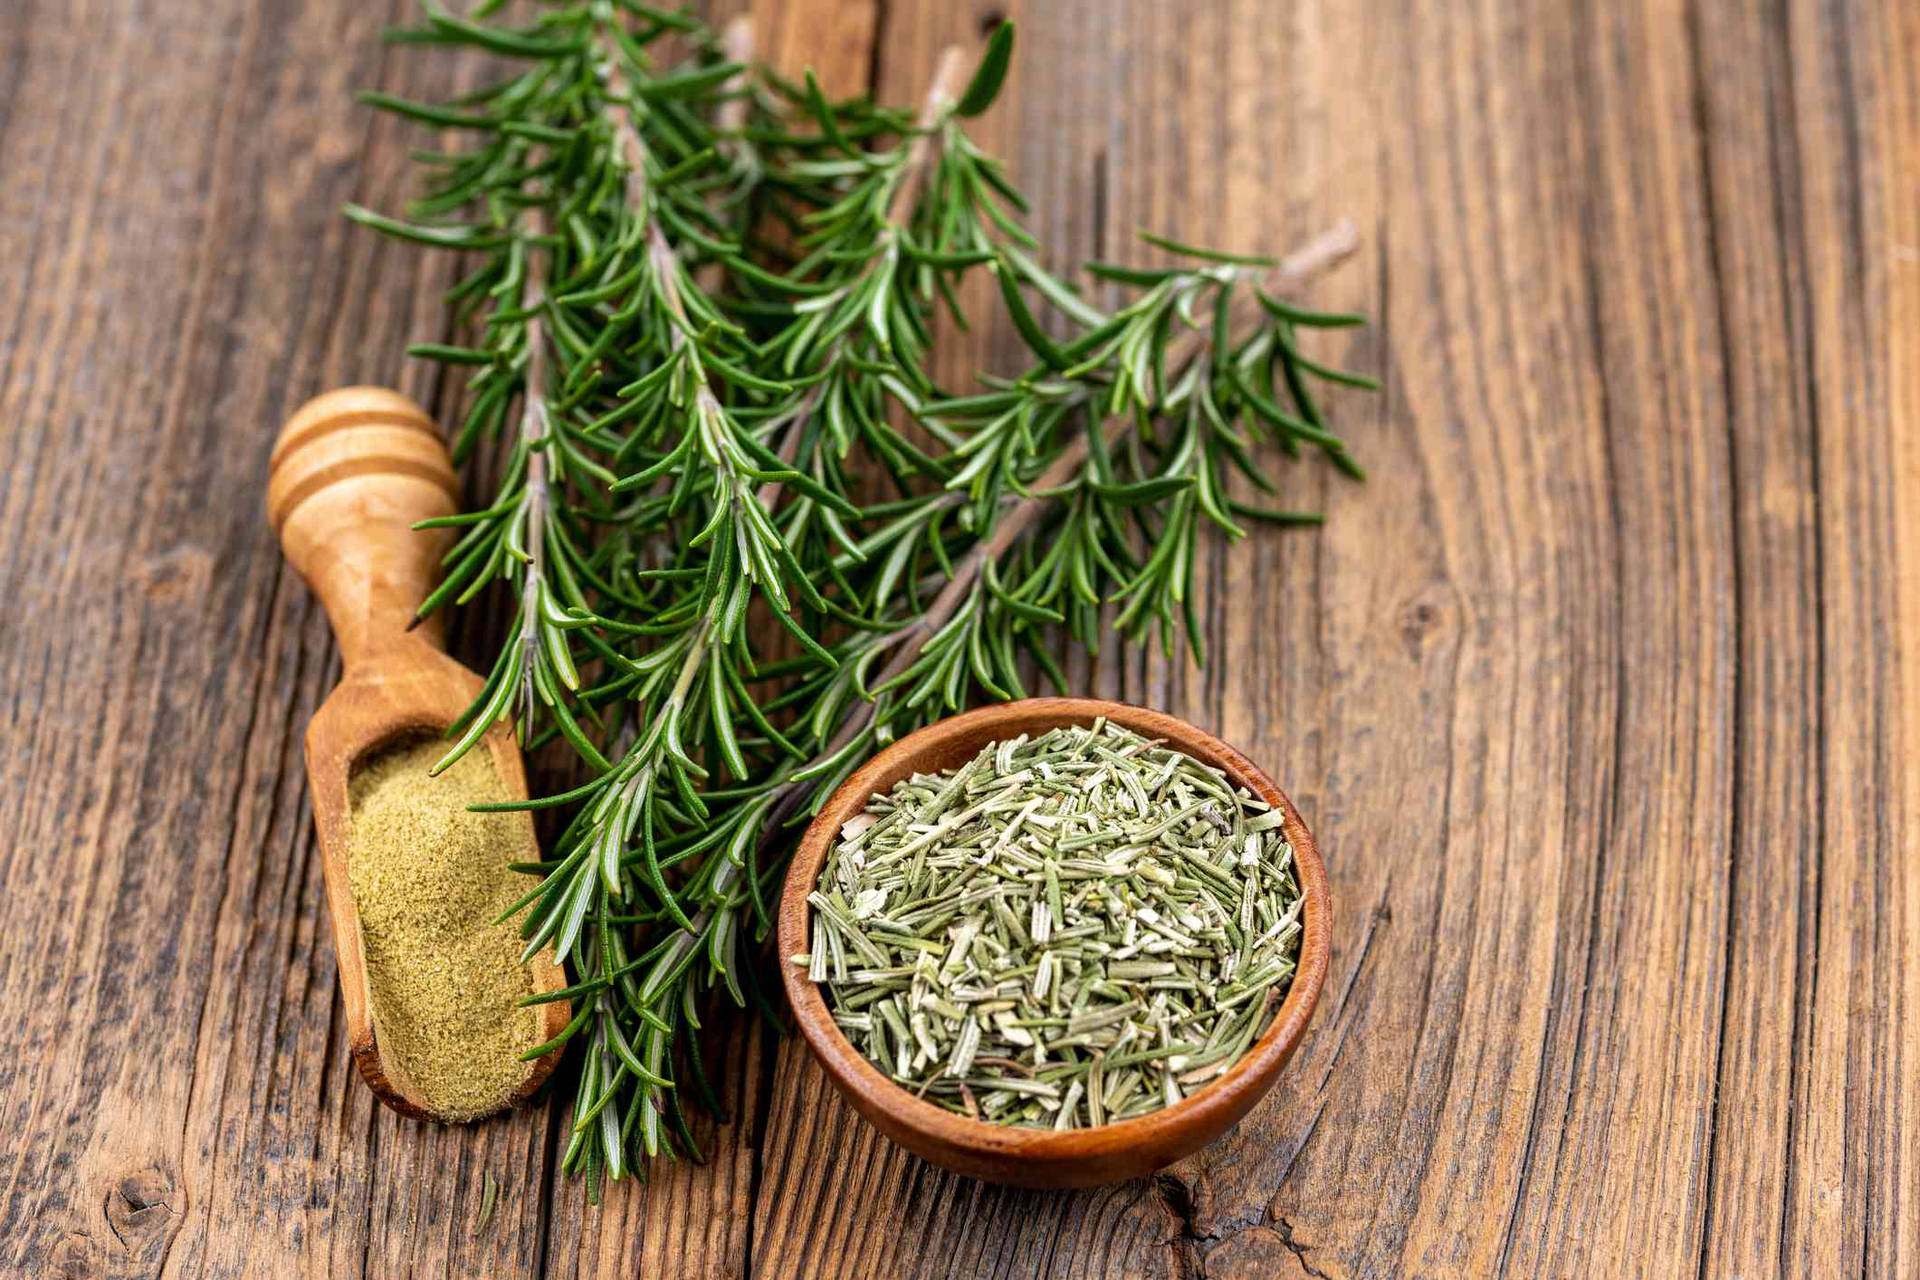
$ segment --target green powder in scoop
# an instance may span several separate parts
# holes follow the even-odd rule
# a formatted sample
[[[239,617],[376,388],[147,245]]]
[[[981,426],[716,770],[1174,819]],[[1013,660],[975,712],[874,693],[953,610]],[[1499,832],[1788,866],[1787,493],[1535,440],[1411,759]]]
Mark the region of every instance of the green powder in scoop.
[[[532,857],[530,824],[525,813],[473,813],[468,805],[509,799],[484,746],[469,753],[436,778],[427,772],[447,749],[439,739],[413,739],[381,751],[356,768],[349,782],[351,825],[348,867],[360,918],[376,1031],[383,1059],[394,1059],[432,1110],[450,1119],[469,1119],[496,1109],[532,1068],[518,1056],[538,1042],[538,1008],[519,1008],[516,1001],[532,993],[531,973],[520,959],[523,943],[513,922],[493,923],[525,887],[508,864]]]

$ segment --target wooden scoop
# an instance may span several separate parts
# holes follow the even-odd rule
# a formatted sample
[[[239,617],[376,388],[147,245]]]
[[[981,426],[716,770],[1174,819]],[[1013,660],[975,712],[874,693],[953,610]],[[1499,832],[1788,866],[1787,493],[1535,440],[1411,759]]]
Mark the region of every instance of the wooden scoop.
[[[378,1041],[380,1014],[370,1001],[360,920],[349,875],[349,774],[357,764],[386,745],[423,730],[439,734],[474,700],[483,682],[444,653],[443,626],[438,616],[407,630],[439,574],[438,562],[453,538],[452,530],[413,531],[415,521],[456,512],[459,487],[438,428],[416,403],[395,391],[350,386],[310,400],[285,424],[272,453],[267,511],[287,558],[322,600],[343,656],[343,679],[310,721],[305,740],[305,756],[332,920],[351,1055],[372,1092],[397,1112],[419,1119],[443,1119],[428,1107],[398,1061],[382,1061]],[[510,796],[527,797],[521,756],[507,727],[499,724],[483,740],[496,772]],[[526,1078],[498,1103],[501,1110],[528,1101],[557,1063],[557,1052],[534,1061]],[[544,951],[530,964],[534,990],[548,992],[565,986],[564,972]],[[541,1041],[558,1035],[570,1018],[567,1001],[544,1004]],[[539,858],[530,816],[521,813],[528,861]]]

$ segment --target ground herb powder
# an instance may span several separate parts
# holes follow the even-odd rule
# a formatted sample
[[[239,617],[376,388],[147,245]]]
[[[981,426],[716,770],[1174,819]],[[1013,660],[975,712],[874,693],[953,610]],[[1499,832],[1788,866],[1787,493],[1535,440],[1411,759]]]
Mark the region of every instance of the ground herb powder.
[[[383,1057],[396,1062],[431,1109],[450,1119],[468,1119],[494,1110],[532,1068],[518,1056],[537,1042],[538,1010],[515,1003],[532,992],[531,974],[520,958],[524,946],[513,923],[493,923],[525,887],[508,864],[529,858],[529,830],[524,813],[469,813],[468,805],[509,798],[484,747],[469,753],[436,778],[427,772],[447,749],[438,739],[415,739],[387,748],[356,768],[349,781],[351,823],[348,868],[359,914],[375,1024]]]

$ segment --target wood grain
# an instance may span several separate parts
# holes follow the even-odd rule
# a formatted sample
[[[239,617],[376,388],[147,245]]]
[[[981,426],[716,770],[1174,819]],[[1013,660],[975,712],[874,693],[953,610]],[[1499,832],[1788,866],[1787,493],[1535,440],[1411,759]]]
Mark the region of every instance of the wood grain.
[[[1798,203],[1788,220],[1805,265],[1807,349],[1801,360],[1813,437],[1820,613],[1810,626],[1818,645],[1820,813],[1797,987],[1794,1105],[1785,1146],[1788,1186],[1781,1229],[1784,1268],[1898,1276],[1920,1265],[1920,1156],[1911,1119],[1920,1089],[1920,895],[1914,827],[1920,808],[1920,682],[1912,665],[1920,613],[1920,505],[1920,389],[1914,359],[1916,308],[1920,303],[1920,222],[1914,210],[1912,176],[1920,162],[1920,111],[1913,71],[1920,21],[1909,5],[1863,7],[1852,24],[1831,27],[1813,5],[1794,5],[1788,16],[1793,141],[1800,162]]]
[[[552,1167],[565,1116],[548,1108],[460,1131],[385,1116],[351,1080],[297,737],[338,670],[324,617],[279,556],[257,506],[274,425],[310,393],[343,382],[393,383],[435,409],[451,396],[402,347],[440,335],[447,265],[348,226],[339,203],[398,204],[417,133],[351,105],[358,86],[427,95],[485,74],[477,61],[379,45],[402,0],[206,0],[190,23],[154,0],[21,0],[0,15],[0,702],[0,1003],[18,1032],[0,1067],[0,1274],[109,1276],[363,1275],[866,1276],[1913,1275],[1920,1251],[1920,599],[1920,10],[1902,0],[1453,3],[747,0],[768,56],[842,91],[916,98],[940,48],[1012,15],[1022,43],[1004,99],[974,132],[1008,158],[1057,266],[1091,255],[1156,262],[1133,228],[1280,252],[1350,215],[1367,244],[1313,299],[1373,316],[1370,329],[1315,335],[1328,359],[1383,375],[1385,391],[1329,398],[1372,476],[1356,487],[1306,465],[1284,474],[1285,500],[1328,510],[1323,532],[1255,535],[1203,554],[1206,666],[1116,648],[1068,668],[1080,691],[1165,707],[1243,748],[1294,797],[1325,851],[1336,905],[1332,972],[1318,1017],[1272,1096],[1221,1140],[1155,1178],[1071,1195],[991,1189],[905,1157],[853,1117],[799,1048],[735,1018],[713,1032],[728,1122],[702,1121],[708,1164],[662,1166],[593,1207]],[[949,348],[948,379],[1009,363],[1012,335],[986,325]],[[484,650],[486,618],[456,624],[455,654]],[[487,1175],[503,1187],[492,1225],[473,1229]]]

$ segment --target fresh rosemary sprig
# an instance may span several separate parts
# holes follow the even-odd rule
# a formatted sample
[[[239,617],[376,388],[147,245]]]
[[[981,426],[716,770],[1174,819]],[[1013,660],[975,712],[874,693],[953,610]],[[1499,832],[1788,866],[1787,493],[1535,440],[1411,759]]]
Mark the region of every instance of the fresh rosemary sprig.
[[[1300,355],[1297,329],[1357,322],[1299,309],[1289,298],[1355,246],[1342,227],[1280,265],[1201,254],[1197,265],[1146,271],[1090,263],[1091,277],[1137,296],[1108,313],[1042,267],[1046,255],[1018,223],[1024,202],[961,123],[989,106],[1006,73],[1013,35],[1002,25],[964,89],[950,54],[917,116],[743,71],[702,25],[628,0],[551,6],[520,28],[428,10],[426,24],[396,38],[478,46],[519,64],[508,78],[449,106],[369,99],[428,125],[477,135],[473,150],[423,156],[433,181],[404,221],[349,209],[378,230],[478,257],[449,299],[474,345],[413,348],[472,374],[458,455],[503,440],[507,461],[490,504],[444,522],[463,529],[428,611],[505,586],[516,622],[448,758],[507,716],[529,744],[564,738],[589,775],[576,789],[532,803],[571,812],[518,913],[530,951],[552,944],[573,968],[574,1020],[544,1052],[582,1041],[567,1168],[617,1179],[662,1150],[696,1151],[681,1096],[689,1089],[717,1110],[694,1036],[705,989],[764,1006],[753,964],[795,818],[818,804],[872,748],[975,696],[1019,695],[1027,659],[1060,687],[1053,624],[1092,647],[1105,603],[1133,635],[1157,624],[1165,644],[1192,625],[1191,564],[1203,522],[1239,537],[1243,519],[1316,520],[1227,498],[1231,470],[1271,488],[1253,446],[1311,444],[1357,475],[1310,393],[1314,378],[1349,379]],[[988,270],[1034,365],[956,398],[929,372],[937,310],[959,313],[958,282]],[[761,617],[785,628],[787,656],[774,657]],[[1042,324],[1029,294],[1057,313],[1065,333]]]

